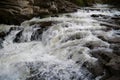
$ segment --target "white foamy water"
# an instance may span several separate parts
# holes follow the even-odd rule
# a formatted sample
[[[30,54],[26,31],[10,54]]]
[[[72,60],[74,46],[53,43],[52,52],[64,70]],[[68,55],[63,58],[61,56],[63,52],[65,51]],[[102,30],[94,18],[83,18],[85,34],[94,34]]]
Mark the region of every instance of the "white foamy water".
[[[2,42],[3,47],[0,51],[0,80],[95,80],[95,78],[93,78],[91,73],[86,69],[81,66],[86,62],[88,62],[94,64],[97,62],[97,58],[92,57],[90,53],[91,49],[91,48],[87,46],[90,45],[94,48],[104,48],[109,49],[110,44],[108,42],[104,41],[97,37],[98,36],[102,36],[106,39],[110,38],[108,39],[117,38],[114,36],[120,37],[120,36],[116,34],[115,35],[116,31],[112,30],[108,32],[103,31],[108,28],[105,26],[101,26],[99,22],[100,21],[95,20],[90,16],[93,14],[97,14],[105,15],[109,16],[120,15],[120,12],[116,10],[105,9],[97,10],[87,10],[81,9],[74,13],[65,14],[61,15],[58,17],[50,17],[42,19],[36,18],[34,18],[31,20],[23,22],[20,27],[25,28],[22,32],[20,39],[19,37],[20,43],[15,43],[14,40],[16,36],[22,30],[13,30],[6,36],[4,41]],[[34,28],[34,25],[30,26],[30,23],[35,22],[43,22],[45,21],[55,21],[59,23],[55,24],[54,24],[47,29],[49,30],[44,31],[42,35],[42,39],[41,40],[37,39],[31,42],[31,38],[32,34],[39,28]]]

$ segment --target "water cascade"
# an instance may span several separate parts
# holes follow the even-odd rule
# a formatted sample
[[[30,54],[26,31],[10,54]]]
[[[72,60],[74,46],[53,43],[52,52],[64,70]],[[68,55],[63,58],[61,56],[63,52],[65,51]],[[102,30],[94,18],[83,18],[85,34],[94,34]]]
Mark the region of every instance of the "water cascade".
[[[110,7],[104,6],[101,7],[100,5],[95,8],[96,7],[87,7],[79,9],[77,12],[72,13],[62,14],[57,17],[49,17],[41,19],[37,18],[34,18],[30,20],[23,22],[20,26],[10,25],[11,26],[5,25],[0,25],[0,27],[5,27],[4,32],[6,29],[6,33],[8,33],[1,42],[0,57],[0,80],[98,80],[104,75],[105,71],[99,73],[102,73],[95,76],[88,68],[88,67],[96,65],[99,66],[98,59],[99,58],[97,58],[91,54],[91,52],[100,51],[112,53],[113,49],[111,48],[110,47],[112,42],[116,42],[116,43],[120,41],[120,32],[119,27],[111,28],[111,25],[116,25],[114,26],[120,25],[113,21],[112,22],[114,23],[108,22],[106,21],[111,20],[113,20],[111,18],[116,16],[120,16],[120,11],[115,8],[111,9],[108,8]],[[43,26],[39,24],[43,23],[44,21],[47,25],[50,21],[52,25]]]

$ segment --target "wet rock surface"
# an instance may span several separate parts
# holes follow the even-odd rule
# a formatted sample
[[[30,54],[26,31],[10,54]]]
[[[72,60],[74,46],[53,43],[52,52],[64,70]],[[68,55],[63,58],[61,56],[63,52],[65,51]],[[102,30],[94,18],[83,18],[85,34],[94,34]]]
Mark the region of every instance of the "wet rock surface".
[[[19,24],[24,21],[30,19],[34,17],[42,17],[46,15],[50,15],[58,13],[72,12],[77,10],[76,9],[79,7],[74,4],[68,1],[64,0],[51,0],[53,1],[49,0],[45,1],[46,0],[3,0],[5,1],[0,1],[0,23],[13,24]]]
[[[5,39],[3,38],[7,35],[6,34],[5,32],[0,32],[0,38],[3,39]]]
[[[96,56],[101,64],[102,62],[101,66],[102,65],[105,71],[105,73],[108,75],[106,75],[102,78],[99,80],[119,80],[120,78],[119,76],[120,72],[120,60],[119,56],[120,58],[119,52],[120,54],[120,36],[119,34],[120,30],[119,32],[120,28],[120,24],[119,19],[120,21],[119,14],[118,15],[110,16],[98,14],[96,14],[98,15],[94,14],[90,16],[99,21],[100,21],[100,25],[103,26],[104,26],[108,27],[108,31],[106,31],[100,34],[97,34],[98,38],[102,39],[102,40],[107,42],[110,43],[110,47],[109,48],[113,51],[111,51],[108,49],[93,49],[91,53],[95,58]],[[111,38],[106,36],[106,34],[110,34],[109,31],[111,30],[115,30],[115,32],[117,32],[112,34],[113,37]]]
[[[92,8],[92,10],[88,8],[82,10],[77,13],[72,14],[68,14],[62,15],[65,17],[59,16],[55,16],[41,20],[40,19],[36,19],[28,21],[23,22],[20,27],[16,27],[14,26],[10,28],[7,35],[5,35],[3,31],[0,34],[0,39],[4,38],[9,39],[9,35],[13,35],[12,38],[12,44],[17,44],[17,45],[32,42],[36,41],[44,43],[44,45],[49,47],[53,50],[46,52],[50,54],[54,60],[49,60],[48,54],[47,55],[47,60],[46,58],[46,54],[45,57],[46,61],[38,61],[44,59],[43,57],[42,59],[44,53],[39,53],[43,51],[40,49],[44,47],[43,46],[39,48],[40,44],[39,43],[35,44],[27,45],[31,47],[24,48],[29,50],[24,52],[24,50],[18,51],[14,50],[10,51],[12,55],[10,57],[15,54],[20,52],[20,53],[17,58],[21,60],[19,57],[20,57],[24,54],[28,54],[27,57],[21,58],[23,59],[27,58],[29,60],[30,55],[34,56],[34,59],[32,56],[32,60],[36,59],[37,57],[38,63],[37,61],[25,62],[25,66],[21,67],[21,66],[18,68],[22,69],[23,67],[27,68],[28,73],[26,80],[60,80],[60,79],[65,80],[96,80],[97,77],[98,79],[99,80],[118,80],[120,79],[119,74],[120,76],[120,27],[118,14],[115,14],[111,15],[111,10],[97,9]],[[65,64],[60,63],[56,63],[56,58],[54,59],[53,56],[57,57],[58,59],[63,60],[71,60],[75,62],[75,64],[72,63],[65,67],[67,62]],[[101,12],[98,14],[96,13],[92,14],[88,12],[92,12],[96,11]],[[107,12],[110,11],[110,13],[105,14],[102,12]],[[88,22],[90,17],[91,18],[92,18],[91,22]],[[82,19],[86,19],[85,21],[83,20],[82,22]],[[21,47],[20,45],[21,49],[24,45]],[[9,56],[7,59],[9,60]],[[40,4],[43,5],[44,7],[44,4]],[[77,65],[77,67],[74,66]],[[38,53],[40,54],[35,54]],[[77,69],[79,70],[74,70]]]

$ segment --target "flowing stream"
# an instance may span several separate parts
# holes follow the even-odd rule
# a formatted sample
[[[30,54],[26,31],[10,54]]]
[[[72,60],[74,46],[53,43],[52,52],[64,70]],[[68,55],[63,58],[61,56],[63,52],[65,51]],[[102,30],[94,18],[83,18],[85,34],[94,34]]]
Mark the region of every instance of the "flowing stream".
[[[120,41],[120,30],[118,29],[111,28],[105,25],[116,25],[114,26],[120,25],[112,21],[111,17],[119,16],[120,18],[120,12],[118,9],[114,8],[110,9],[108,6],[98,5],[99,6],[91,7],[87,7],[79,9],[77,12],[72,13],[62,14],[57,17],[49,17],[41,19],[37,18],[34,18],[28,21],[21,23],[21,26],[9,25],[0,25],[2,31],[3,30],[8,31],[9,33],[2,42],[1,44],[2,48],[0,50],[0,80],[98,80],[100,79],[102,75],[98,76],[95,77],[88,69],[83,66],[86,62],[94,65],[97,63],[98,59],[94,57],[90,54],[91,50],[95,50],[102,49],[108,51],[112,51],[112,49],[110,49],[110,45],[109,41],[113,41],[116,40]],[[51,25],[47,26],[47,29],[43,29],[41,30],[45,30],[42,32],[40,32],[41,28],[44,28],[38,24],[42,22],[53,22]],[[105,40],[103,40],[98,36],[102,36]],[[106,21],[111,21],[110,20],[113,22],[108,22]],[[13,27],[16,29],[11,29]]]

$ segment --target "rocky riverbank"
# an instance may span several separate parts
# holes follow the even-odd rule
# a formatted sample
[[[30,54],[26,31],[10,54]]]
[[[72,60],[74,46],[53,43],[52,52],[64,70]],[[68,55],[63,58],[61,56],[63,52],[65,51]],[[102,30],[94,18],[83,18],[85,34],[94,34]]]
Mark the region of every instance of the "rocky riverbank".
[[[112,0],[55,0],[1,0],[0,3],[0,73],[0,80],[18,80],[16,79],[25,80],[87,80],[120,80],[120,22],[120,9],[113,7],[105,5],[99,5],[91,7],[85,7],[78,9],[80,5],[81,6],[90,6],[97,2],[102,3],[107,3],[119,6],[119,0],[114,1]],[[59,13],[68,13],[68,14],[54,15]],[[48,15],[52,15],[51,17],[41,18]],[[20,26],[13,25],[15,24],[20,24]],[[67,12],[73,12],[76,11],[75,13],[69,13]],[[14,24],[12,25],[4,25],[6,24]],[[39,18],[32,18],[34,17],[41,17]]]
[[[51,80],[59,80],[57,79],[69,80],[120,80],[120,75],[119,77],[120,71],[120,13],[119,8],[111,8],[111,6],[103,5],[96,5],[98,6],[90,7],[84,7],[80,9],[76,12],[74,13],[62,14],[57,16],[49,17],[41,19],[37,18],[33,18],[32,20],[28,20],[24,22],[19,26],[9,25],[0,25],[0,44],[1,42],[0,49],[1,56],[0,61],[1,62],[0,69],[1,73],[0,74],[0,79],[3,80],[5,79],[10,80],[21,78],[21,77],[26,79],[27,80],[37,80],[41,79],[46,80],[50,79]],[[12,75],[16,75],[16,69],[17,71],[17,77],[11,76],[12,71]],[[4,65],[9,65],[9,67],[5,67]],[[10,73],[6,71],[10,69]],[[7,74],[7,77],[3,77],[6,76]],[[70,62],[73,61],[72,63]],[[25,74],[24,76],[22,75]]]
[[[68,1],[64,0],[51,0],[53,1],[49,0],[3,0],[5,1],[0,1],[0,23],[11,24],[19,24],[24,21],[30,19],[34,17],[42,17],[46,15],[50,15],[58,13],[72,12],[77,10],[76,9],[78,8],[78,6]]]
[[[115,5],[118,5],[119,7],[119,0],[114,1],[112,0],[3,0],[5,1],[0,1],[0,24],[19,24],[24,21],[27,20],[28,20],[34,17],[41,17],[41,18],[46,16],[47,15],[51,15],[61,13],[73,12],[77,10],[80,6],[90,6],[96,3],[107,3]]]

